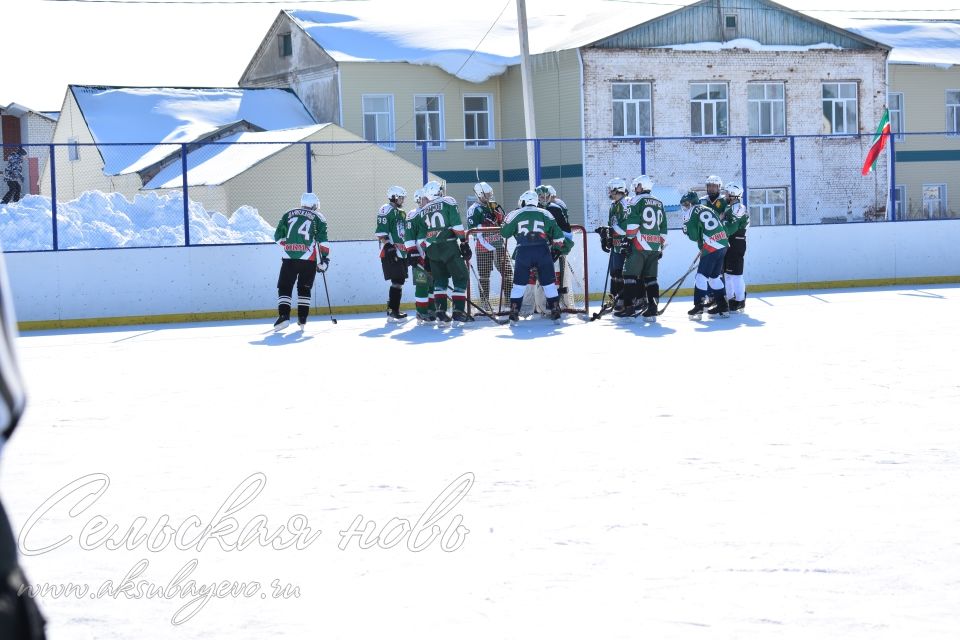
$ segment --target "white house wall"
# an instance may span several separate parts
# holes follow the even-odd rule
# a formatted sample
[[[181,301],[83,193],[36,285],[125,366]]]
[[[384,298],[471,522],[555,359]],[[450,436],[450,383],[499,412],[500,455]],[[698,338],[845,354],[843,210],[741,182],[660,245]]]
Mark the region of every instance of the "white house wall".
[[[747,83],[757,81],[784,82],[787,134],[802,135],[823,133],[822,82],[849,81],[858,83],[858,122],[861,133],[873,134],[886,102],[885,54],[880,51],[831,50],[753,52],[744,50],[700,51],[678,51],[667,49],[584,49],[584,119],[587,138],[611,137],[613,133],[612,82],[652,82],[653,137],[691,136],[689,85],[693,82],[723,82],[728,84],[729,136],[745,136],[748,132]],[[860,138],[797,140],[797,181],[798,223],[820,222],[824,218],[862,219],[877,202],[886,202],[886,156],[881,156],[876,175],[861,179],[859,171],[871,140],[867,134]],[[684,191],[694,186],[702,189],[707,175],[718,174],[726,181],[742,181],[740,140],[647,142],[646,171],[657,183]],[[600,222],[606,215],[603,197],[592,198],[592,192],[604,196],[606,181],[615,176],[631,179],[641,172],[639,143],[625,140],[621,142],[587,144],[584,167],[588,228]],[[750,139],[746,181],[749,188],[790,187],[789,146],[785,139]]]

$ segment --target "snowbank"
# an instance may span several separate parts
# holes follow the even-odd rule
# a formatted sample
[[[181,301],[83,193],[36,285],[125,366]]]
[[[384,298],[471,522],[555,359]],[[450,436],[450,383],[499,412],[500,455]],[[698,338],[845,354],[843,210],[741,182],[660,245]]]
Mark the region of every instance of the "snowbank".
[[[183,246],[184,242],[182,194],[139,194],[131,201],[121,194],[90,191],[82,194],[78,199],[57,204],[58,248],[65,249],[164,246]],[[220,212],[208,212],[200,203],[190,202],[190,244],[224,244],[272,242],[274,230],[253,207],[242,206],[228,218]],[[31,195],[14,204],[0,206],[0,246],[7,251],[28,251],[53,249],[51,200],[44,196]]]

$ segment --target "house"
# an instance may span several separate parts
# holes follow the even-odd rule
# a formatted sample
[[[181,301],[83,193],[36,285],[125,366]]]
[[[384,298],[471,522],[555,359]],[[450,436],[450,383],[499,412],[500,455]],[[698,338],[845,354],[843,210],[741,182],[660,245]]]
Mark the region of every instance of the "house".
[[[112,87],[70,85],[53,139],[60,149],[54,161],[57,201],[71,200],[90,190],[123,194],[129,198],[142,191],[182,191],[186,185],[189,200],[202,203],[205,209],[228,215],[243,205],[256,208],[264,219],[274,225],[284,211],[296,205],[308,185],[318,194],[324,211],[336,211],[341,220],[331,226],[331,239],[371,235],[369,210],[377,211],[391,180],[403,180],[412,185],[422,181],[421,169],[330,123],[317,124],[294,93],[280,89]],[[43,193],[50,193],[53,188],[49,166],[43,175]],[[363,190],[350,187],[354,183],[364,184]]]
[[[51,140],[59,113],[53,112],[40,112],[16,103],[12,103],[0,109],[0,145],[3,145],[3,157],[5,161],[18,146],[23,146],[27,152],[24,162],[24,177],[23,194],[39,194],[39,182],[41,170],[50,154],[47,145]]]
[[[862,181],[857,173],[870,139],[845,134],[871,134],[886,100],[886,45],[765,0],[704,0],[678,8],[670,4],[529,2],[531,56],[541,181],[553,183],[570,206],[573,220],[592,227],[601,222],[606,208],[605,181],[616,174],[629,179],[646,169],[670,195],[701,185],[711,172],[745,183],[760,223],[812,222],[886,216],[885,169]],[[291,87],[318,119],[335,119],[346,128],[416,163],[425,149],[430,169],[448,181],[452,195],[470,201],[472,183],[481,178],[499,187],[507,206],[527,187],[526,144],[503,139],[524,138],[522,90],[515,19],[498,17],[494,6],[454,15],[444,11],[444,23],[420,22],[398,3],[372,2],[360,3],[331,2],[320,11],[281,11],[239,81],[240,86]],[[790,135],[827,134],[830,139],[788,141]],[[644,139],[697,136],[697,141]],[[791,145],[797,170],[791,173]],[[585,145],[581,138],[605,139]]]
[[[898,218],[907,219],[953,218],[960,215],[960,44],[960,21],[912,20],[851,20],[844,24],[850,30],[893,47],[889,58],[889,88],[887,102],[889,108],[895,158],[894,180]]]

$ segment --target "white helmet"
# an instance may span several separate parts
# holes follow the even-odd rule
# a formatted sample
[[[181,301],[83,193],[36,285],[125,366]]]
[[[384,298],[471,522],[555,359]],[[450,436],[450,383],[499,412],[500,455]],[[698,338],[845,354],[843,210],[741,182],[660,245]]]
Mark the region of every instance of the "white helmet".
[[[531,206],[537,206],[539,202],[539,198],[536,191],[529,190],[522,193],[518,201],[518,207]]]
[[[730,196],[737,198],[741,198],[743,193],[742,187],[738,183],[730,182],[724,187],[724,191]]]
[[[637,177],[631,182],[631,189],[635,194],[639,186],[640,192],[648,192],[652,190],[654,183],[651,177],[644,174]]]
[[[387,191],[387,196],[388,200],[392,201],[397,198],[405,198],[407,194],[405,190],[399,186],[391,186]]]
[[[715,185],[722,188],[723,183],[721,177],[714,175],[710,175],[706,180],[706,185]]]
[[[480,201],[485,202],[493,199],[493,189],[487,182],[480,182],[475,184],[473,188],[476,195]]]
[[[317,210],[319,205],[319,201],[316,195],[312,193],[304,193],[301,197],[300,204],[301,208],[311,210]]]
[[[414,201],[417,206],[421,205],[420,204],[420,201],[423,197],[423,190],[424,189],[420,188],[414,192]]]
[[[424,185],[422,190],[423,196],[431,200],[438,198],[444,195],[444,187],[439,181],[430,181]]]
[[[618,193],[625,195],[627,194],[627,186],[626,181],[622,178],[613,178],[607,182],[607,187],[608,195],[612,195]]]

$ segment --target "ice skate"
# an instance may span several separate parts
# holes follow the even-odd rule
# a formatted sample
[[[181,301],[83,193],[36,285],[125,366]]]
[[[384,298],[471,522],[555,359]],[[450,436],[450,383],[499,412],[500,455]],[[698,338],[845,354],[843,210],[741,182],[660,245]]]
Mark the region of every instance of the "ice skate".
[[[452,315],[453,326],[457,327],[462,326],[467,323],[470,323],[475,321],[474,317],[464,311],[454,311]]]
[[[516,304],[511,304],[510,310],[508,318],[511,325],[514,326],[519,322],[520,316],[519,309]]]
[[[441,310],[436,312],[436,320],[438,325],[447,326],[451,323],[451,318],[445,311]]]
[[[398,310],[393,312],[392,310],[387,312],[387,323],[400,323],[405,322],[407,318],[407,314]]]
[[[275,322],[273,326],[273,331],[277,332],[281,331],[289,326],[290,322],[289,316],[279,316]]]
[[[417,326],[426,325],[434,325],[436,321],[436,317],[431,317],[429,314],[417,312],[416,317],[416,322]]]
[[[688,311],[688,319],[698,321],[702,320],[702,316],[704,311],[704,307],[701,301],[700,303],[694,303],[694,307]]]

